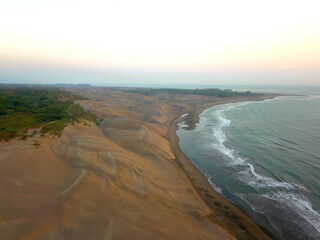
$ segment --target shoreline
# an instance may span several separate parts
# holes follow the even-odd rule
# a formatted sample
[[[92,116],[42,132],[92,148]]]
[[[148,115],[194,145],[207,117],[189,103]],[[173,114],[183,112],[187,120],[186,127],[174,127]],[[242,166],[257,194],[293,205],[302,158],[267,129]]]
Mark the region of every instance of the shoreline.
[[[207,217],[211,222],[220,226],[227,230],[230,234],[238,239],[276,239],[275,236],[256,222],[249,214],[239,207],[231,202],[213,188],[204,175],[182,151],[179,146],[179,139],[176,133],[178,129],[177,123],[181,122],[183,119],[187,125],[188,124],[187,130],[193,130],[200,119],[200,115],[204,110],[217,105],[247,101],[262,101],[284,95],[278,94],[265,94],[263,95],[256,95],[248,97],[221,99],[215,102],[208,103],[198,106],[193,107],[187,111],[182,111],[176,114],[173,120],[170,122],[168,130],[167,137],[171,144],[172,152],[174,153],[176,162],[186,175],[199,197],[210,209],[210,213]],[[181,120],[181,114],[190,113]]]

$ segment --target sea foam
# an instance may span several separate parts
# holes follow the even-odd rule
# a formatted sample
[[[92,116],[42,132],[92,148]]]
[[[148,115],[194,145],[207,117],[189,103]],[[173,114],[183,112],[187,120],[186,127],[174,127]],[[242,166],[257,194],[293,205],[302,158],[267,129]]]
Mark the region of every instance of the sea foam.
[[[255,163],[263,161],[260,159],[252,159],[248,157],[243,157],[237,150],[230,147],[228,143],[228,133],[226,129],[230,130],[230,134],[234,132],[241,133],[235,118],[228,119],[229,111],[236,108],[238,109],[249,104],[259,104],[267,102],[267,107],[272,107],[269,102],[277,101],[282,102],[289,99],[299,100],[295,97],[281,97],[264,101],[248,102],[222,105],[214,107],[214,109],[207,110],[200,115],[200,123],[197,125],[195,134],[199,134],[199,143],[203,141],[205,148],[199,154],[204,154],[200,159],[216,162],[219,170],[225,171],[227,180],[237,185],[238,181],[242,182],[239,186],[239,191],[235,188],[226,186],[227,188],[222,187],[225,183],[219,179],[214,180],[210,172],[214,172],[208,162],[202,166],[202,172],[207,172],[206,176],[208,181],[215,190],[221,194],[226,193],[231,199],[231,201],[238,200],[232,196],[239,197],[250,205],[253,210],[270,217],[275,216],[275,221],[282,221],[277,225],[273,225],[274,221],[270,221],[271,225],[279,230],[292,228],[294,232],[294,226],[302,227],[296,230],[302,231],[313,239],[318,239],[320,226],[320,216],[317,210],[305,196],[310,196],[306,194],[310,189],[292,182],[288,182],[281,179],[283,176],[275,173],[270,169],[263,169],[266,165],[262,165],[261,168]],[[281,136],[275,136],[275,139],[280,139],[291,144],[295,144],[295,142]],[[311,100],[319,96],[309,96],[306,100]],[[236,112],[229,115],[236,116],[242,112]],[[285,213],[291,214],[290,219],[285,217]],[[216,158],[212,156],[221,156],[221,158]],[[301,185],[305,182],[298,181]],[[236,135],[231,139],[237,139]],[[284,214],[283,217],[276,214]],[[273,163],[277,164],[275,158]],[[277,141],[272,144],[279,144]],[[259,158],[259,154],[254,156]],[[200,166],[202,161],[199,161]]]
[[[303,186],[286,182],[276,180],[266,176],[257,173],[253,164],[240,157],[236,150],[230,148],[225,145],[228,139],[224,131],[225,128],[231,126],[231,120],[227,119],[224,115],[225,112],[237,107],[251,103],[247,102],[243,104],[234,104],[223,109],[217,110],[213,113],[218,123],[213,127],[213,135],[218,143],[214,143],[212,146],[230,159],[229,166],[246,166],[245,170],[239,172],[238,175],[239,179],[249,185],[255,188],[274,188],[275,192],[263,195],[263,196],[287,205],[291,209],[302,217],[312,225],[320,233],[320,215],[312,207],[311,203],[304,198],[302,194],[298,195],[294,193],[286,192],[287,191],[298,188],[306,190]],[[208,181],[215,190],[222,193],[222,189],[220,188],[209,178]],[[201,123],[205,126],[207,121]],[[307,99],[315,99],[311,97]],[[286,191],[281,191],[281,189],[286,190]],[[258,101],[253,103],[259,103]]]
[[[189,113],[186,113],[184,114],[180,117],[181,119],[189,115]]]
[[[293,210],[307,221],[316,229],[319,234],[320,232],[320,214],[314,210],[310,202],[307,201],[301,194],[297,194],[284,192],[276,192],[276,193],[261,195],[263,196],[273,200],[275,200],[279,202],[288,206],[289,208]]]

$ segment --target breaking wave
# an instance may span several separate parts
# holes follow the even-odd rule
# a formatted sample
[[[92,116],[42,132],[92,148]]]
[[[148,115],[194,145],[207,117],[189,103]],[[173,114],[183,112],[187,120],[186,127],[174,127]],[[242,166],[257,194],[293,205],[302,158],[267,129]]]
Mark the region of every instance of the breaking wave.
[[[320,233],[320,215],[312,207],[311,203],[306,200],[303,195],[290,192],[290,190],[299,189],[306,190],[303,186],[278,180],[272,178],[258,173],[253,163],[251,163],[246,158],[239,156],[239,153],[235,150],[225,145],[228,139],[224,129],[231,126],[232,121],[225,117],[225,112],[237,107],[251,103],[246,101],[246,103],[236,104],[217,110],[212,114],[218,124],[214,124],[212,131],[215,141],[212,145],[214,149],[218,151],[224,155],[228,166],[236,168],[239,167],[242,171],[238,171],[237,175],[240,180],[255,189],[268,189],[269,194],[260,195],[262,196],[276,201],[282,204],[284,204],[307,221]],[[222,193],[222,189],[220,188],[209,178],[208,181],[215,190]],[[204,117],[202,123],[202,130],[207,123],[207,121]]]

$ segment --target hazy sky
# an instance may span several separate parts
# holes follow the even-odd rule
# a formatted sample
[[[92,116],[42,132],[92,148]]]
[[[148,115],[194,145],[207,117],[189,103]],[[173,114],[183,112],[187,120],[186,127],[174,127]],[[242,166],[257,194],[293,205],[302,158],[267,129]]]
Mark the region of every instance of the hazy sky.
[[[227,0],[223,1],[205,0],[188,1],[166,0],[157,1],[147,0],[116,0],[112,1],[98,0],[0,0],[0,81],[22,81],[50,83],[57,82],[88,82],[100,84],[117,83],[193,83],[216,84],[269,84],[320,85],[320,0]]]

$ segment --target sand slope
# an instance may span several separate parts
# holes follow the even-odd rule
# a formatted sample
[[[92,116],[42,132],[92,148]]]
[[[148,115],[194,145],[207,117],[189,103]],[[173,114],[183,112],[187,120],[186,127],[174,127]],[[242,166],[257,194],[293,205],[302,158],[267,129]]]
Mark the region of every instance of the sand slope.
[[[82,104],[102,117],[101,129],[94,125],[88,126],[77,125],[67,127],[59,138],[42,138],[38,136],[23,142],[14,141],[0,144],[0,192],[1,196],[0,209],[0,239],[198,239],[232,239],[227,232],[206,220],[208,209],[197,196],[185,175],[176,164],[169,142],[165,137],[168,115],[172,108],[162,103],[153,106],[145,99],[139,104],[135,103],[136,99],[101,97],[96,101],[86,101]],[[32,145],[34,138],[42,144],[38,149]]]
[[[221,227],[212,223],[212,210],[198,193],[188,177],[178,164],[167,136],[169,124],[176,115],[185,109],[182,103],[175,102],[171,99],[160,102],[157,97],[149,97],[123,93],[115,89],[92,88],[71,90],[91,99],[79,102],[85,109],[93,111],[100,119],[99,127],[94,124],[88,126],[78,125],[66,127],[59,138],[55,138],[35,136],[31,139],[21,142],[14,140],[0,145],[0,239],[109,239],[234,239],[231,235]],[[33,139],[40,142],[40,148],[33,147]]]

